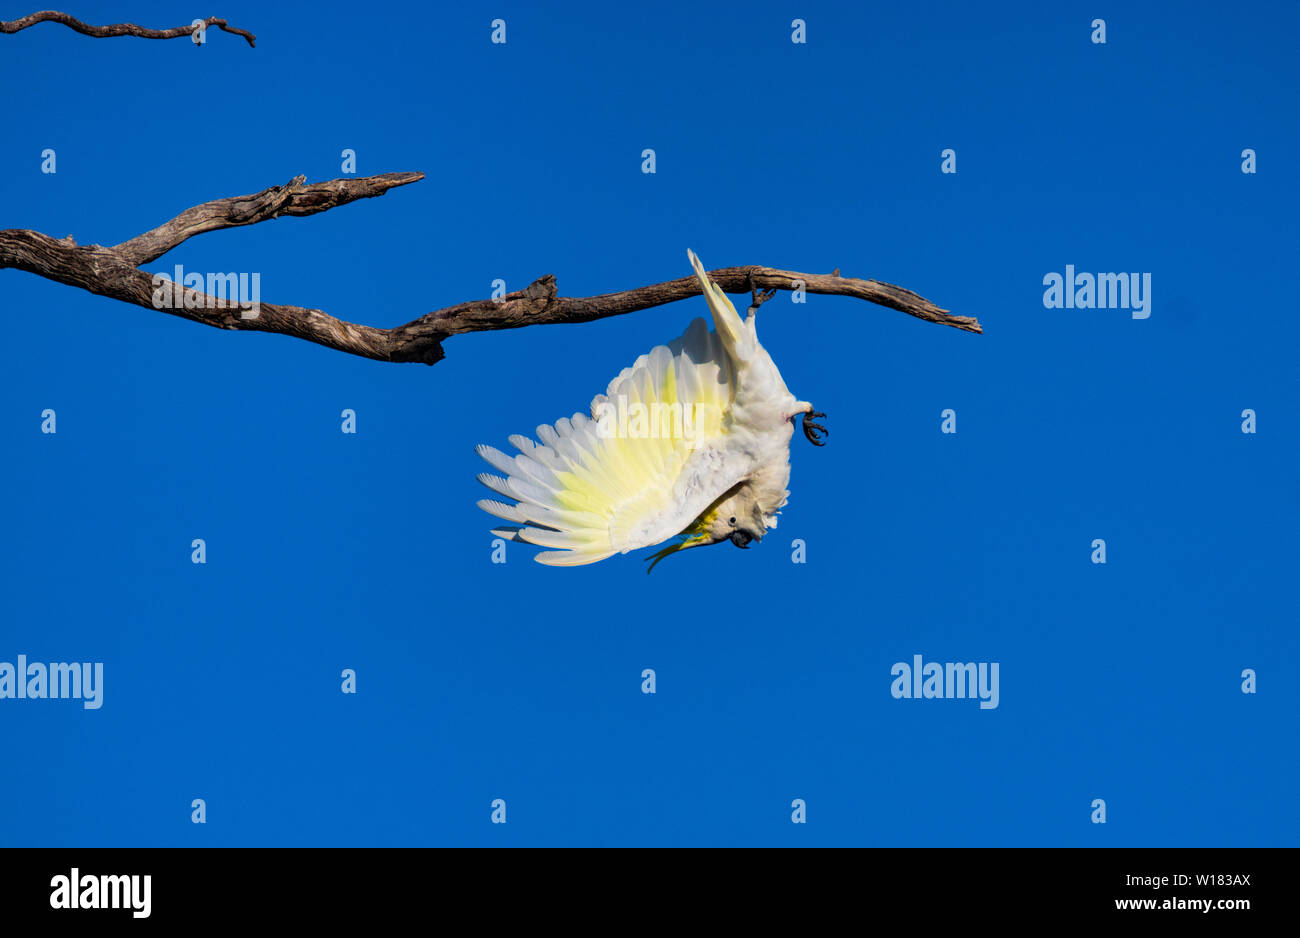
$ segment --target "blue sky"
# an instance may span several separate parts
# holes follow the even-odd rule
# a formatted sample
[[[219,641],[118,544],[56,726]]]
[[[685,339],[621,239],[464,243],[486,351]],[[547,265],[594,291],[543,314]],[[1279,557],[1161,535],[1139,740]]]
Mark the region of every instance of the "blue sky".
[[[230,3],[210,11],[258,35],[257,48],[217,31],[206,42],[89,39],[50,23],[0,39],[0,82],[9,89],[0,150],[0,225],[117,244],[204,200],[341,176],[341,150],[355,149],[359,175],[420,169],[425,181],[325,213],[193,238],[146,269],[260,272],[262,297],[384,327],[553,272],[563,295],[587,296],[686,275],[689,246],[711,267],[750,264],[876,278],[905,286],[986,326],[978,337],[846,298],[778,296],[760,312],[759,332],[793,392],[829,414],[827,448],[793,440],[791,496],[776,533],[746,553],[725,545],[669,559],[650,577],[633,554],[575,570],[540,567],[521,544],[495,565],[473,447],[583,409],[617,372],[705,311],[699,299],[601,322],[455,337],[437,367],[375,363],[281,336],[212,330],[7,269],[0,276],[7,341],[0,376],[3,518],[0,660],[103,662],[104,704],[0,699],[0,845],[1297,845],[1298,645],[1295,626],[1296,420],[1296,8],[1290,4],[901,4],[890,8],[800,3],[403,7]],[[1043,276],[1066,269],[1151,273],[1152,313],[1043,307]],[[891,697],[892,664],[997,661],[1000,704]],[[165,3],[85,3],[71,12],[89,21],[181,26],[195,13]],[[342,669],[356,670],[357,694],[340,693]],[[641,694],[642,669],[657,671],[657,693]],[[1090,41],[1094,17],[1107,19],[1107,43]],[[207,563],[191,564],[192,539],[206,540]],[[793,18],[807,21],[807,43],[790,42]],[[508,24],[504,46],[488,41],[496,17]],[[357,412],[357,434],[339,431],[344,408]],[[957,173],[939,172],[944,148],[956,150]],[[807,824],[790,823],[793,799],[805,799]],[[57,411],[57,434],[40,432],[44,409]],[[495,798],[507,802],[507,824],[490,823]],[[657,173],[640,172],[644,148],[656,150]],[[57,151],[57,173],[40,172],[44,149]],[[194,798],[206,801],[206,824],[190,823]]]

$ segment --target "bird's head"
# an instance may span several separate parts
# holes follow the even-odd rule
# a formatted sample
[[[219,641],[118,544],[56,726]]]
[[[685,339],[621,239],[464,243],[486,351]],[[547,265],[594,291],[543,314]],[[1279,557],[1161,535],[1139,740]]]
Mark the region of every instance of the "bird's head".
[[[689,528],[682,532],[683,540],[664,548],[647,558],[652,561],[648,573],[661,560],[673,553],[690,548],[712,545],[728,541],[738,548],[746,549],[754,542],[761,541],[769,526],[765,515],[748,486],[738,486],[704,512]]]
[[[752,542],[760,541],[768,529],[762,512],[747,489],[732,496],[719,504],[716,514],[708,520],[708,535],[712,544],[728,540],[738,548],[747,549]]]

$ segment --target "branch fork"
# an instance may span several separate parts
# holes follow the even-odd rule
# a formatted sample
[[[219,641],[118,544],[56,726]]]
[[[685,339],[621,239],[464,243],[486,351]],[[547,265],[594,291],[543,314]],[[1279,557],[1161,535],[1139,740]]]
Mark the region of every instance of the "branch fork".
[[[191,290],[175,290],[160,311],[220,329],[261,331],[294,336],[336,350],[376,360],[435,364],[444,358],[443,341],[454,335],[546,324],[581,323],[650,308],[700,295],[700,286],[694,275],[620,292],[588,297],[559,297],[555,275],[546,274],[522,289],[497,298],[471,301],[429,312],[405,324],[387,329],[347,322],[316,309],[260,302],[256,318],[243,318],[241,303]],[[210,231],[255,224],[284,216],[310,216],[360,199],[380,197],[392,189],[423,180],[423,172],[400,172],[308,184],[303,175],[253,194],[214,200],[192,207],[159,226],[114,246],[78,245],[72,234],[60,240],[26,229],[0,230],[0,268],[11,267],[137,306],[159,309],[151,275],[139,269],[191,238]],[[727,293],[751,292],[754,310],[781,290],[849,296],[968,332],[983,332],[976,319],[956,315],[903,288],[873,280],[809,274],[759,266],[720,268],[708,274]],[[194,305],[174,299],[195,292]]]
[[[127,36],[152,39],[171,39],[185,36],[192,37],[197,30],[216,26],[223,31],[243,37],[251,47],[255,47],[255,35],[245,30],[229,26],[225,18],[209,17],[200,23],[160,30],[147,28],[131,23],[114,24],[102,26],[90,25],[64,12],[47,10],[33,13],[13,21],[0,21],[0,33],[11,34],[43,22],[53,22],[62,24],[82,34],[96,38],[110,38]]]

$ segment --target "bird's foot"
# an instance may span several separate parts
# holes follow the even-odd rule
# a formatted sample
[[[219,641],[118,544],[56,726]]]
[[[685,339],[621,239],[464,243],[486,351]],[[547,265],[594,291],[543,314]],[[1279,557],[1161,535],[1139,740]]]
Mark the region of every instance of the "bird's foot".
[[[813,445],[820,446],[826,445],[820,437],[829,435],[829,430],[824,426],[814,422],[814,418],[826,418],[826,413],[817,412],[810,408],[804,415],[802,423],[803,431],[806,437]]]
[[[761,292],[754,284],[752,270],[749,274],[749,283],[752,298],[751,305],[748,310],[748,317],[752,318],[760,306],[765,302],[773,297],[777,291],[774,287]]]

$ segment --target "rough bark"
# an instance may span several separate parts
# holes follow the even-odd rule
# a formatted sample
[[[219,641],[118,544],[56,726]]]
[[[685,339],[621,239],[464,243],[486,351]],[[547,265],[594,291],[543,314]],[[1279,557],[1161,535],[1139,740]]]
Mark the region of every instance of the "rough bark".
[[[128,23],[94,26],[79,20],[66,13],[48,10],[33,13],[13,21],[0,21],[0,33],[11,34],[42,22],[54,22],[62,24],[84,35],[99,38],[108,38],[126,36],[153,39],[169,39],[192,35],[198,27],[189,25],[159,30]],[[218,17],[210,17],[203,21],[204,29],[217,25],[221,30],[244,37],[251,47],[255,47],[255,36],[247,31],[229,26],[226,20]]]
[[[443,341],[457,334],[548,324],[581,323],[655,307],[701,294],[698,282],[691,276],[610,294],[588,297],[559,297],[554,275],[545,275],[523,289],[496,299],[476,300],[433,311],[403,325],[387,329],[346,322],[316,309],[262,302],[253,317],[236,302],[191,290],[192,309],[184,301],[184,291],[158,301],[153,275],[138,269],[190,238],[209,231],[258,223],[279,217],[311,215],[424,179],[424,173],[406,172],[307,184],[303,176],[251,195],[213,200],[189,209],[156,228],[114,246],[78,245],[70,236],[61,240],[26,229],[0,230],[0,268],[13,267],[100,295],[223,329],[264,331],[298,337],[333,349],[381,361],[435,363],[444,358]],[[983,332],[976,318],[956,316],[909,290],[885,283],[830,274],[808,274],[762,266],[740,266],[710,271],[711,278],[727,293],[804,289],[810,293],[853,297],[968,332]]]

